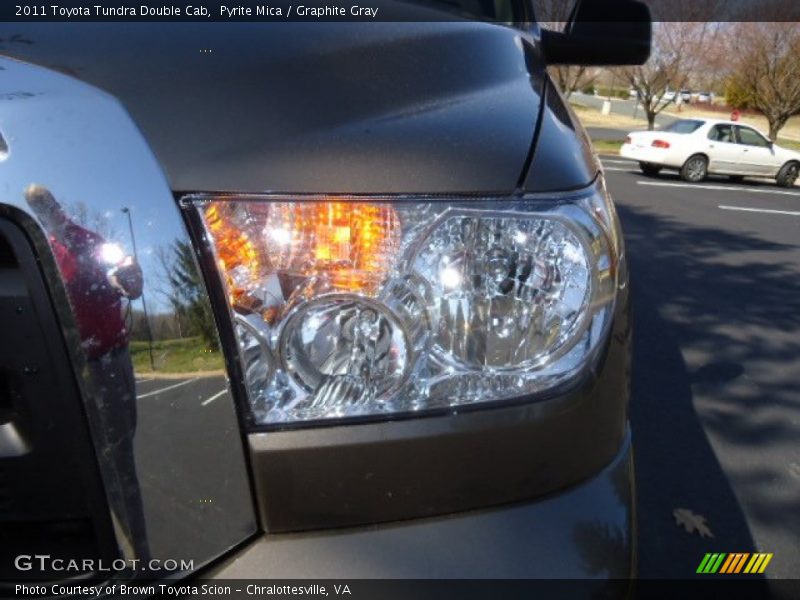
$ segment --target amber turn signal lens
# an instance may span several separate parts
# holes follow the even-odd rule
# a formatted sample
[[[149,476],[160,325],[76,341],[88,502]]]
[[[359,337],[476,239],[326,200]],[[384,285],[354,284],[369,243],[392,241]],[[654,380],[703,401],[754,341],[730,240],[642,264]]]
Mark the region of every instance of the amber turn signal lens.
[[[319,275],[328,277],[335,288],[359,291],[371,281],[379,282],[385,274],[393,256],[399,247],[400,229],[396,214],[392,207],[385,205],[349,202],[317,202],[313,203],[272,206],[265,227],[265,238],[286,241],[268,244],[268,253],[271,261],[281,268],[285,268],[303,275]]]
[[[387,204],[355,202],[279,202],[253,205],[245,214],[233,204],[221,200],[209,203],[205,210],[205,215],[233,301],[241,301],[250,275],[257,276],[263,263],[265,267],[304,277],[316,277],[335,290],[370,293],[387,274],[400,245],[400,225],[395,210]],[[253,239],[244,232],[261,231],[262,237]]]
[[[235,306],[246,292],[248,281],[258,276],[259,270],[258,253],[256,247],[245,232],[234,223],[229,215],[225,214],[224,203],[211,202],[205,210],[205,218],[209,231],[214,239],[220,269],[226,280],[230,303]]]

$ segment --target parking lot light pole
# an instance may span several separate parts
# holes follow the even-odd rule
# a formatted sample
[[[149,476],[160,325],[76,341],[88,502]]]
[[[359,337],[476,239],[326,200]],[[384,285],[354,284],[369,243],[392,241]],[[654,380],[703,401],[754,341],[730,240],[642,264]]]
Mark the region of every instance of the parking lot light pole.
[[[152,334],[150,326],[144,291],[141,296],[145,326],[148,343],[148,350],[150,363],[152,371],[155,371],[154,357],[153,352],[153,343]],[[138,258],[134,230],[132,223],[132,218],[130,210],[128,207],[124,207],[120,210],[127,216],[131,241],[134,259],[138,265]]]

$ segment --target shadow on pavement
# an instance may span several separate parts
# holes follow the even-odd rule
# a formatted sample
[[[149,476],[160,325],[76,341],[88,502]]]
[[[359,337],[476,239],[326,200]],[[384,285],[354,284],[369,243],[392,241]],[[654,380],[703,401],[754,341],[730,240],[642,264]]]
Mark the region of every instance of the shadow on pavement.
[[[634,353],[632,418],[638,477],[640,544],[640,577],[691,577],[705,552],[753,552],[757,547],[750,527],[796,541],[800,530],[800,485],[787,468],[800,445],[800,407],[795,396],[800,348],[800,280],[789,261],[764,261],[765,254],[795,249],[753,236],[693,225],[638,208],[619,206],[630,261],[634,304]],[[672,510],[685,507],[707,518],[714,539],[686,533],[673,522]],[[757,549],[777,553],[770,569],[787,574],[798,559],[787,546]]]
[[[698,186],[707,185],[720,185],[734,187],[738,186],[756,188],[774,189],[777,191],[787,191],[787,188],[780,187],[774,180],[766,178],[733,178],[723,175],[708,175],[703,181],[697,183]],[[677,170],[673,171],[662,170],[657,175],[653,176],[644,175],[640,170],[636,162],[632,162],[630,172],[635,173],[644,179],[656,181],[662,180],[669,183],[680,183],[691,185],[681,178]],[[789,188],[788,191],[794,191],[795,188]]]

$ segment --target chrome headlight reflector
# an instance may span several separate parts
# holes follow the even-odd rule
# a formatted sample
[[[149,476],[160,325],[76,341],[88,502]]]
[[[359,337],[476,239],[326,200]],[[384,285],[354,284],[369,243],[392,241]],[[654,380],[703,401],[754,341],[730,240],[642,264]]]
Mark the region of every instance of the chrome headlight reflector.
[[[473,405],[534,395],[565,382],[589,365],[608,329],[616,287],[617,241],[613,213],[604,189],[599,185],[571,194],[513,199],[379,198],[197,195],[186,198],[186,204],[197,213],[215,257],[234,323],[253,425],[258,426],[405,413]]]
[[[428,306],[435,325],[433,347],[442,358],[466,369],[494,370],[499,369],[525,370],[536,366],[559,350],[585,315],[584,307],[592,288],[589,259],[579,234],[557,216],[528,215],[524,213],[508,214],[470,210],[448,212],[435,224],[413,258],[413,270],[431,286],[433,301]]]

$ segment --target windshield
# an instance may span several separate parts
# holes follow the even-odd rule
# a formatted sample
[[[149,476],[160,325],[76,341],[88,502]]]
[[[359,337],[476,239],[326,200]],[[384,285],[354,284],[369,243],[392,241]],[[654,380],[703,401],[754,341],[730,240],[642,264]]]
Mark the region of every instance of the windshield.
[[[693,132],[703,125],[704,121],[700,120],[690,120],[680,120],[672,123],[663,129],[663,131],[681,134],[688,134]]]

